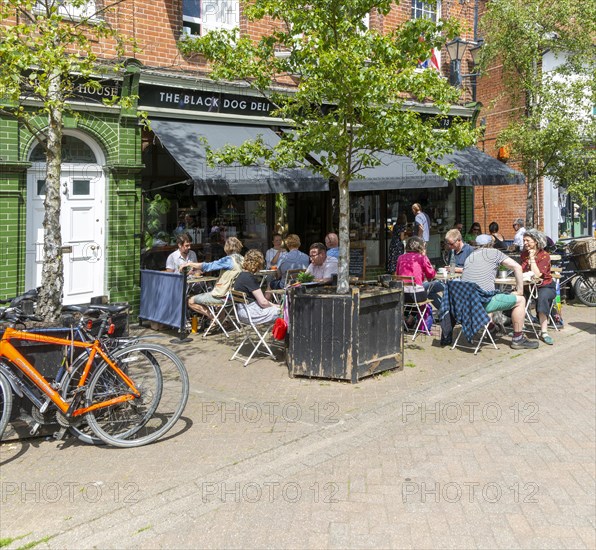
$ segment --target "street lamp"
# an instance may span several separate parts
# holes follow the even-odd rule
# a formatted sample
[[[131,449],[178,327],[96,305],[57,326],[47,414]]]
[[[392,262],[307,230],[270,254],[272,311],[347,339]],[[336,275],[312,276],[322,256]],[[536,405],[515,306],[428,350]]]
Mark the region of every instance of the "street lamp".
[[[451,85],[458,87],[462,87],[463,79],[468,77],[472,79],[472,100],[476,101],[476,84],[477,72],[466,74],[462,74],[461,69],[461,62],[468,48],[470,52],[474,66],[476,66],[479,60],[479,56],[484,40],[479,38],[476,42],[462,40],[459,36],[452,41],[446,44],[447,51],[451,61],[450,66],[450,74],[449,81]]]
[[[451,61],[450,64],[450,75],[449,80],[450,84],[457,87],[461,87],[462,85],[461,62],[464,56],[469,43],[459,37],[446,44],[447,51]]]

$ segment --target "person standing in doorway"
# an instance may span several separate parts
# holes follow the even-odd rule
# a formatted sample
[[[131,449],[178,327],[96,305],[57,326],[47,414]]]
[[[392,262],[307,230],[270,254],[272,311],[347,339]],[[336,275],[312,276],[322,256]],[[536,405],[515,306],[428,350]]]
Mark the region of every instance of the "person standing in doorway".
[[[421,238],[427,243],[430,239],[430,228],[431,222],[430,218],[427,214],[422,211],[422,206],[418,203],[414,203],[412,206],[412,211],[415,215],[414,228],[414,236],[417,236]]]

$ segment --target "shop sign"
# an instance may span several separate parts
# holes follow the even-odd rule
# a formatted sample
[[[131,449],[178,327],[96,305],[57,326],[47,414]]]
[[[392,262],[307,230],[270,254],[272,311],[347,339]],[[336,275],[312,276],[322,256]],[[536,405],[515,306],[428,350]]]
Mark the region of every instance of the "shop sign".
[[[113,99],[119,96],[120,90],[120,83],[112,80],[105,81],[100,81],[98,86],[91,86],[88,82],[75,84],[73,93],[76,98],[81,98],[79,97],[94,99],[100,101],[104,99]]]
[[[151,107],[177,109],[185,111],[195,111],[230,114],[269,116],[274,109],[274,105],[266,99],[239,95],[205,91],[187,90],[155,86],[142,86],[140,92],[140,105],[144,108]]]
[[[103,80],[77,80],[73,84],[73,88],[69,95],[69,99],[77,101],[84,101],[90,99],[96,102],[101,102],[105,99],[113,100],[119,96],[121,83],[118,81],[109,79]],[[31,79],[30,75],[33,71],[27,71],[25,75],[27,79],[22,91],[34,96],[35,87],[39,85],[36,78]]]

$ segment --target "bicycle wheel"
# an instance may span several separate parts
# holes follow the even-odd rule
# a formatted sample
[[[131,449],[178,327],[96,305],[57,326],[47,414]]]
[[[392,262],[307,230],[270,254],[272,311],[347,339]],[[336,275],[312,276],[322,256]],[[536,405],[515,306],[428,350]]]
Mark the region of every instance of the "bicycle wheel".
[[[82,373],[86,364],[88,358],[87,354],[81,354],[73,363],[70,373],[66,373],[61,385],[61,392],[62,398],[69,402],[73,399]],[[85,417],[78,417],[68,428],[69,432],[81,441],[87,444],[98,445],[103,445],[106,443],[96,436],[92,429],[88,426]],[[80,406],[83,406],[83,401],[81,398]],[[104,362],[99,357],[98,361]]]
[[[10,418],[12,407],[12,387],[6,376],[0,371],[0,439],[1,439]]]
[[[576,297],[584,304],[591,307],[596,306],[596,276],[587,276],[579,275],[574,284],[574,289]]]
[[[188,376],[184,365],[177,355],[166,348],[156,344],[137,344],[117,351],[111,356],[129,377],[141,392],[141,397],[127,402],[92,411],[86,415],[87,423],[97,436],[106,443],[120,447],[134,447],[144,445],[154,441],[169,431],[182,414],[188,398],[189,388]],[[109,365],[104,364],[91,380],[86,395],[86,406],[131,392]]]

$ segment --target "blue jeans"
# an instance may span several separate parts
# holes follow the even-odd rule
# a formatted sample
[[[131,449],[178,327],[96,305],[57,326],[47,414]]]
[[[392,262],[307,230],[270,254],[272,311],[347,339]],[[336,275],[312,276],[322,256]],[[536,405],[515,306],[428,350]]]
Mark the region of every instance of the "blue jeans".
[[[445,288],[444,284],[439,281],[425,281],[423,284],[428,296],[428,299],[432,301],[433,307],[437,310],[439,310],[441,305],[442,299],[442,293],[444,292]]]

